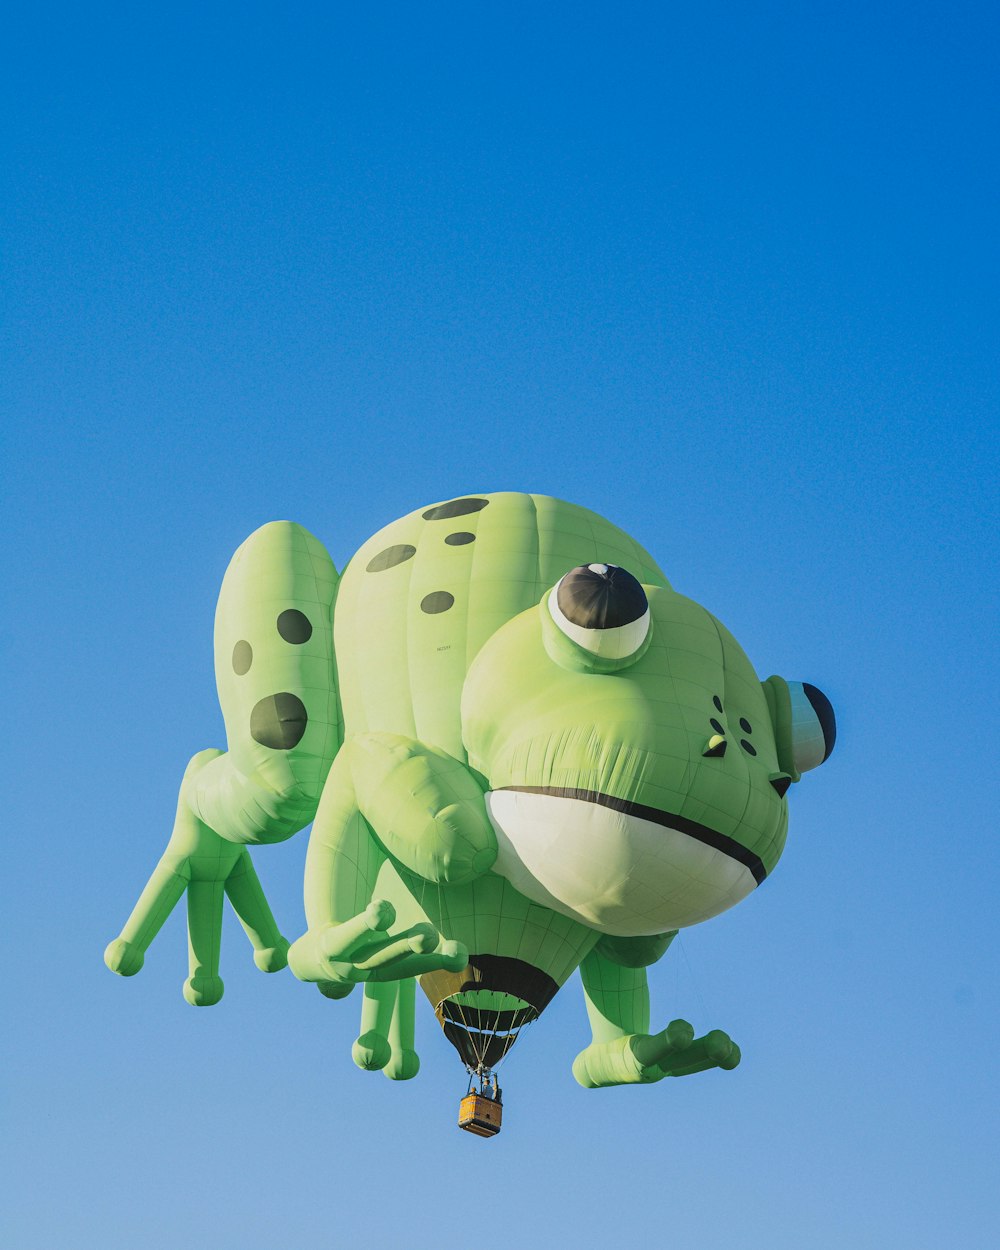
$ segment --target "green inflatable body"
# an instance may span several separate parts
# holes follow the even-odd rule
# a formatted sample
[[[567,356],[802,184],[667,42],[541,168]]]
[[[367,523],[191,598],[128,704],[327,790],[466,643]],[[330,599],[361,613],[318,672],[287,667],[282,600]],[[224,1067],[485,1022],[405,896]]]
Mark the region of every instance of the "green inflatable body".
[[[335,1000],[363,983],[362,1029],[353,1051],[357,1064],[405,1080],[419,1069],[413,1041],[416,980],[471,1073],[487,1076],[578,966],[594,1035],[572,1068],[585,1087],[649,1081],[739,1063],[739,1050],[721,1030],[697,1039],[683,1020],[651,1035],[646,967],[662,956],[678,929],[710,918],[744,898],[774,870],[786,840],[788,787],[829,755],[836,733],[831,705],[815,687],[772,677],[762,683],[732,635],[707,611],[674,591],[649,554],[622,531],[583,508],[542,496],[504,493],[455,499],[416,511],[382,530],[360,549],[340,579],[322,545],[298,525],[280,521],[262,527],[237,551],[223,582],[216,619],[216,671],[229,749],[196,754],[185,773],[171,843],[105,962],[122,976],[138,972],[149,943],[185,889],[188,894],[190,968],[184,996],[202,1006],[221,998],[218,958],[223,892],[229,897],[266,972],[285,966]],[[245,844],[285,840],[313,819],[304,886],[308,931],[288,949],[264,898]]]

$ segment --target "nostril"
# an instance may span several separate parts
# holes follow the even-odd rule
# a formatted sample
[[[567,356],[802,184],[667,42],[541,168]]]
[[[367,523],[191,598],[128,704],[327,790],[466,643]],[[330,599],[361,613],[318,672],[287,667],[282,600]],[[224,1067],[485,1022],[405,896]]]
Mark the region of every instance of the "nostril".
[[[297,696],[288,692],[281,692],[262,699],[252,709],[250,721],[250,732],[253,739],[262,745],[275,750],[288,750],[296,746],[305,734],[308,718],[306,708]]]
[[[725,737],[719,734],[714,734],[708,741],[706,748],[703,752],[703,756],[711,758],[724,756],[727,748],[727,741]]]
[[[776,792],[780,797],[784,797],[791,784],[791,777],[785,773],[776,773],[769,777],[770,783]]]

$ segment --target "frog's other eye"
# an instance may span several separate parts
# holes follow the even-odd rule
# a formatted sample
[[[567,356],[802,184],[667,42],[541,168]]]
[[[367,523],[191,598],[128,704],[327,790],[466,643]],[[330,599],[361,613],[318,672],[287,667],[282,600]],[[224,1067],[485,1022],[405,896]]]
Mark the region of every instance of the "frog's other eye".
[[[549,613],[560,631],[574,643],[602,660],[621,661],[636,655],[649,635],[651,618],[648,601],[642,586],[632,574],[618,566],[596,563],[575,568],[565,575],[550,593],[548,601]]]
[[[833,750],[836,739],[836,723],[832,706],[828,698],[816,687],[807,683],[793,681],[788,683],[792,714],[791,729],[793,757],[796,768],[801,772],[817,767],[827,759]]]
[[[787,682],[779,677],[770,677],[763,684],[774,728],[780,768],[791,775],[792,781],[797,781],[802,773],[819,766],[830,756],[836,742],[836,721],[831,702],[818,688],[808,683],[793,681]]]

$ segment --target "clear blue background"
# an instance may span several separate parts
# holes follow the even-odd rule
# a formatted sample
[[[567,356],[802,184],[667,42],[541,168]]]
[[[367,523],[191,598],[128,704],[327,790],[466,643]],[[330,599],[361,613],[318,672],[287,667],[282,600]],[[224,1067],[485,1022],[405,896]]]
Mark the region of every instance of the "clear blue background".
[[[997,991],[997,193],[994,5],[971,3],[326,4],[23,5],[6,16],[3,78],[3,435],[5,732],[3,1244],[13,1250],[484,1246],[984,1247],[997,1245]],[[463,1076],[425,1006],[418,1017],[421,1078],[398,1087],[351,1065],[358,1002],[331,1004],[287,974],[263,978],[232,915],[224,931],[225,1000],[210,1012],[186,1006],[183,909],[166,924],[137,979],[115,979],[100,962],[166,841],[183,764],[194,750],[223,743],[210,653],[215,594],[232,550],[261,522],[290,516],[323,538],[340,567],[375,528],[423,503],[498,488],[571,498],[612,518],[652,549],[674,583],[727,621],[760,670],[816,682],[838,707],[841,738],[832,761],[791,793],[791,837],[779,872],[743,906],[683,936],[653,976],[655,1018],[728,1029],[744,1048],[741,1068],[646,1088],[583,1092],[569,1069],[587,1035],[581,995],[571,982],[509,1061],[504,1134],[482,1143],[453,1127]],[[255,856],[274,909],[290,937],[300,933],[304,835]]]

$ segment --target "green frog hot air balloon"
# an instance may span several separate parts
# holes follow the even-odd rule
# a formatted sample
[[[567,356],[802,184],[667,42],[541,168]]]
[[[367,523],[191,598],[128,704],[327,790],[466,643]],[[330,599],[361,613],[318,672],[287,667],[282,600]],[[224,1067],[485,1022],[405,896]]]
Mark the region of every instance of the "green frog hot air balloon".
[[[305,868],[306,933],[286,952],[293,973],[336,1000],[363,983],[362,1028],[353,1053],[358,1065],[406,1080],[419,1069],[413,1041],[416,981],[479,1089],[465,1110],[470,1129],[488,1136],[500,1126],[494,1069],[576,968],[580,970],[593,1036],[572,1067],[585,1087],[644,1082],[739,1063],[739,1050],[721,1030],[697,1039],[683,1020],[651,1034],[646,967],[662,956],[677,930],[715,916],[746,897],[773,871],[785,844],[788,787],[830,755],[836,733],[831,705],[816,687],[771,676],[762,683],[736,640],[712,614],[673,590],[651,556],[625,533],[586,509],[543,496],[502,493],[458,498],[419,509],[380,531],[361,548],[339,578],[318,540],[287,521],[261,527],[238,551],[224,581],[216,622],[216,665],[230,750],[196,754],[185,775],[172,842],[106,962],[128,976],[179,895],[188,889],[191,966],[185,994],[194,1003],[218,1001],[218,932],[223,892],[229,895],[267,971],[284,966],[285,950],[243,844],[284,840],[315,816]]]

